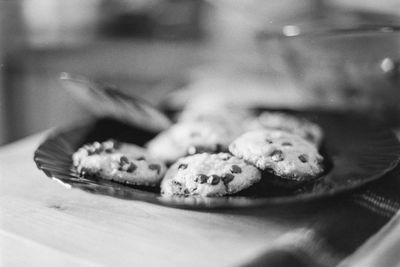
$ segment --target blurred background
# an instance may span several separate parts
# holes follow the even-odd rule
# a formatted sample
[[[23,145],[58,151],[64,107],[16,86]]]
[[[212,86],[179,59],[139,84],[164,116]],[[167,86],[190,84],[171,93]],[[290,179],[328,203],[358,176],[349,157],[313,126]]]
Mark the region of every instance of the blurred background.
[[[58,78],[62,71],[81,74],[115,84],[131,94],[140,96],[155,104],[162,102],[175,90],[186,86],[196,80],[214,77],[214,82],[204,83],[202,88],[216,86],[216,77],[233,77],[241,82],[224,83],[228,90],[249,90],[254,87],[290,88],[289,83],[282,82],[283,78],[277,83],[276,65],[271,64],[276,56],[273,50],[266,51],[260,43],[260,37],[283,33],[287,36],[298,34],[299,29],[310,31],[321,30],[333,27],[356,27],[360,25],[400,25],[400,1],[394,0],[369,1],[355,0],[274,0],[270,1],[246,0],[106,0],[18,0],[14,1],[0,0],[0,145],[49,128],[67,124],[90,117],[86,109],[77,104],[61,87]],[[289,99],[297,93],[285,89]],[[249,77],[257,82],[245,83]],[[282,94],[275,97],[279,103]],[[242,79],[245,72],[247,79]]]

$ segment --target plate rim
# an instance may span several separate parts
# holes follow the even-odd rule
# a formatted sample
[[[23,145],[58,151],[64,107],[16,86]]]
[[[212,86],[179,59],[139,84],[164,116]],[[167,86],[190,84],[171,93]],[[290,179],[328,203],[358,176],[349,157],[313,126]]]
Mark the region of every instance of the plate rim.
[[[156,194],[151,199],[133,198],[128,199],[117,195],[112,195],[102,192],[92,192],[80,186],[75,182],[69,183],[58,177],[55,177],[50,171],[43,168],[43,163],[40,158],[40,154],[44,146],[55,139],[69,132],[74,131],[92,126],[102,120],[116,120],[108,117],[97,117],[77,122],[73,122],[66,125],[55,128],[40,142],[34,153],[33,159],[38,169],[42,171],[49,178],[59,182],[69,189],[78,189],[90,193],[113,197],[130,201],[138,201],[155,204],[168,207],[184,209],[200,210],[229,209],[257,208],[265,206],[287,205],[289,204],[310,202],[321,199],[325,199],[351,192],[385,176],[399,165],[400,161],[400,141],[393,130],[389,128],[383,129],[392,135],[393,139],[397,140],[397,147],[399,151],[399,157],[391,162],[389,166],[377,173],[358,183],[353,184],[349,186],[341,186],[332,191],[298,195],[294,198],[289,196],[282,196],[267,198],[256,198],[237,196],[226,196],[219,198],[208,198],[211,199],[220,199],[210,206],[205,202],[194,205],[186,202],[166,201],[167,198],[153,192],[145,191],[127,186],[119,183],[114,183],[117,185],[147,193]],[[241,197],[252,201],[239,204],[235,202],[220,201],[222,199],[237,198]],[[182,199],[182,197],[173,196],[168,199]],[[118,122],[123,124],[123,122]]]

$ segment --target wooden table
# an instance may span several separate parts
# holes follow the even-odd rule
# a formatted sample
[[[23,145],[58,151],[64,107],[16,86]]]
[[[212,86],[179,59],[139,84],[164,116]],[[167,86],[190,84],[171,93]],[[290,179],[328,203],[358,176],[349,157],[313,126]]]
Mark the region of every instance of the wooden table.
[[[236,266],[246,262],[289,239],[296,236],[296,231],[304,231],[304,224],[296,228],[273,216],[266,210],[204,212],[168,208],[147,203],[117,199],[88,193],[76,189],[68,190],[61,185],[45,177],[43,173],[37,169],[33,161],[33,152],[46,134],[39,134],[1,148],[0,153],[0,266]],[[393,248],[393,243],[400,241],[400,227],[395,223],[389,229],[396,228],[397,237],[393,240],[393,235],[387,250],[383,241],[388,233],[378,234],[347,262],[355,266],[363,259],[363,266],[375,266],[378,256],[370,253],[379,243],[385,254]]]

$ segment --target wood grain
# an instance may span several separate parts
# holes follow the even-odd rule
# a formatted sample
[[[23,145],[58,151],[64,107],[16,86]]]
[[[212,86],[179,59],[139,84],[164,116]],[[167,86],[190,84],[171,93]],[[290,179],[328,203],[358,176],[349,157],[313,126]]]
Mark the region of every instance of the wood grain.
[[[4,147],[0,148],[0,266],[167,266],[235,266],[247,262],[268,251],[281,247],[286,242],[305,239],[318,223],[335,218],[333,213],[322,204],[313,206],[309,205],[303,210],[286,209],[281,207],[246,210],[222,210],[210,212],[204,212],[176,209],[135,201],[122,200],[106,196],[90,194],[76,189],[68,189],[46,177],[42,172],[37,169],[32,159],[34,151],[47,133],[43,133]],[[348,261],[349,266],[371,266],[380,255],[392,254],[398,243],[398,238],[387,240],[387,231],[384,229],[371,239],[372,245],[367,246]],[[375,248],[385,242],[389,249],[374,255]],[[348,212],[337,207],[335,213]],[[362,261],[365,255],[369,255],[368,261]],[[356,265],[360,262],[368,265]]]
[[[11,254],[11,248],[21,246],[18,255],[27,255],[25,263],[31,262],[31,251],[44,251],[52,256],[51,261],[55,262],[59,257],[61,267],[67,262],[77,262],[82,265],[88,264],[111,266],[228,266],[252,257],[262,251],[290,227],[273,220],[265,220],[265,215],[256,216],[252,213],[200,212],[168,208],[140,202],[122,200],[87,193],[73,189],[69,190],[47,178],[41,171],[37,170],[32,159],[33,152],[44,135],[40,135],[3,148],[0,152],[0,198],[1,229],[5,234],[1,235],[2,243],[9,247],[3,255],[5,262],[21,261],[26,258]],[[38,253],[36,262],[42,257]]]

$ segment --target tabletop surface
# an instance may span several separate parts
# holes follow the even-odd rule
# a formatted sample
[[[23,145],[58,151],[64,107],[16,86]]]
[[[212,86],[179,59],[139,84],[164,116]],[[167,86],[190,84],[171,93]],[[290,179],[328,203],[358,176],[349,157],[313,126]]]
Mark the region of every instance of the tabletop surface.
[[[5,266],[236,266],[250,261],[267,250],[289,241],[293,242],[299,232],[308,231],[307,226],[300,217],[298,225],[288,222],[280,216],[273,216],[276,211],[268,209],[204,212],[169,208],[141,202],[123,200],[105,196],[91,194],[75,189],[68,189],[46,177],[42,172],[37,169],[33,161],[33,152],[46,135],[42,133],[4,147],[0,149],[0,262]],[[379,244],[381,255],[393,254],[393,248],[400,241],[400,230],[397,214],[388,225],[372,238],[351,257],[346,260],[346,264],[357,266],[373,266],[380,257],[370,253]],[[312,224],[326,213],[313,216]],[[390,234],[391,239],[387,241],[388,232],[394,230],[397,235]],[[285,216],[291,216],[289,211]]]

